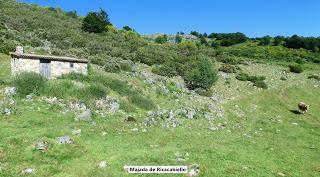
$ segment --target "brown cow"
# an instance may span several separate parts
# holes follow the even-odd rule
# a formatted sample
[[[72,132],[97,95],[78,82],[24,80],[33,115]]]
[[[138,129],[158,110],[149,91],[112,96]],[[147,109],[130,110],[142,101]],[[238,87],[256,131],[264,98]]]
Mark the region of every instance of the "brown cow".
[[[298,105],[298,107],[301,113],[303,114],[307,112],[309,108],[309,105],[306,104],[302,102],[301,101]]]

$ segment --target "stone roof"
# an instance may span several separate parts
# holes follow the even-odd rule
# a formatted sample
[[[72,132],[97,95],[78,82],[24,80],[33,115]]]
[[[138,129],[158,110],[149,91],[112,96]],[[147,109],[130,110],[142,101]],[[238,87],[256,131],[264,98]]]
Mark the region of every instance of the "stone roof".
[[[30,54],[26,54],[24,53],[20,54],[12,52],[10,52],[11,57],[19,58],[30,59],[44,59],[49,60],[62,61],[66,61],[80,63],[88,63],[88,60],[84,59],[78,59],[69,57],[55,56],[42,55]]]

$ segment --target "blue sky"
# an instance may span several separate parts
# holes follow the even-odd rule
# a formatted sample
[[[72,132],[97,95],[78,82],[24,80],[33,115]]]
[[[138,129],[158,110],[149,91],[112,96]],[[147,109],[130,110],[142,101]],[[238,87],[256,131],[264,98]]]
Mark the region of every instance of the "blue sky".
[[[278,35],[290,36],[296,34],[306,36],[320,36],[320,0],[192,0],[102,0],[19,0],[17,1],[28,3],[33,3],[45,6],[59,7],[67,11],[76,10],[79,15],[84,15],[90,11],[96,11],[101,7],[107,11],[112,22],[116,27],[120,28],[125,25],[128,25],[140,33],[145,34],[150,34],[158,32],[173,34],[179,31],[183,31],[188,33],[192,30],[209,33],[214,32],[242,32],[251,37],[269,35],[273,36]]]

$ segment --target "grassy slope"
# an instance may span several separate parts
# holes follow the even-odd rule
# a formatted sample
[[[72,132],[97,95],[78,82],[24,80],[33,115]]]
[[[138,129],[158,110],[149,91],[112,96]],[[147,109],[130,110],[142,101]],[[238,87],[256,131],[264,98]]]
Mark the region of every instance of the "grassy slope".
[[[221,77],[213,90],[218,94],[231,99],[223,104],[227,114],[222,121],[227,121],[227,129],[215,131],[208,131],[208,123],[204,119],[190,120],[185,121],[183,126],[173,129],[167,129],[160,127],[146,128],[148,132],[131,132],[132,128],[139,127],[143,119],[143,114],[136,115],[139,119],[138,123],[124,123],[122,114],[106,118],[95,117],[96,124],[74,122],[72,113],[63,114],[55,107],[36,101],[31,103],[18,99],[19,114],[13,116],[0,118],[0,176],[20,176],[22,169],[30,167],[36,169],[35,176],[133,176],[125,173],[121,168],[125,165],[187,165],[197,163],[201,165],[201,176],[277,176],[278,171],[289,176],[316,176],[320,174],[319,148],[320,124],[319,120],[320,114],[316,109],[320,106],[320,89],[313,86],[320,83],[305,79],[309,73],[319,73],[319,67],[298,75],[290,73],[287,81],[279,81],[280,73],[283,69],[279,66],[258,64],[251,66],[242,66],[246,72],[258,74],[265,73],[270,89],[261,91],[254,88],[250,83],[238,81],[231,77],[231,87],[225,86]],[[72,129],[82,129],[81,136],[73,136],[76,143],[72,145],[55,145],[55,138],[64,135],[71,135]],[[311,110],[305,115],[293,115],[289,110],[294,109],[299,101],[304,101],[311,105]],[[9,56],[1,55],[1,67],[0,74],[1,78],[9,76]],[[40,140],[47,140],[50,145],[48,152],[42,153],[34,150],[34,144]],[[187,152],[191,155],[186,162],[177,162],[173,153],[177,152]],[[175,106],[174,101],[164,97],[159,100],[155,97],[151,97],[162,105]],[[114,76],[137,83],[137,87],[144,87],[140,81],[114,74]],[[108,160],[109,166],[105,169],[98,169],[97,165],[102,160]],[[245,116],[240,118],[235,111],[235,105],[239,105]],[[108,132],[104,137],[102,132]],[[174,176],[172,175],[156,175],[160,176]],[[138,176],[151,176],[149,175],[134,175]]]

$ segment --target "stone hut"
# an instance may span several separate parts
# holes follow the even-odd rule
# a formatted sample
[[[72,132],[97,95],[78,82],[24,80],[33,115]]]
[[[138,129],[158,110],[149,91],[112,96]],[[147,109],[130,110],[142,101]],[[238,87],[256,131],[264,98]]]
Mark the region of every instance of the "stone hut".
[[[53,56],[42,55],[28,54],[23,53],[23,47],[16,47],[16,52],[10,53],[11,57],[11,72],[13,76],[22,72],[34,72],[39,74],[43,76],[48,79],[52,79],[64,74],[67,74],[73,72],[87,74],[88,60],[84,59],[79,59],[67,57]]]

